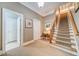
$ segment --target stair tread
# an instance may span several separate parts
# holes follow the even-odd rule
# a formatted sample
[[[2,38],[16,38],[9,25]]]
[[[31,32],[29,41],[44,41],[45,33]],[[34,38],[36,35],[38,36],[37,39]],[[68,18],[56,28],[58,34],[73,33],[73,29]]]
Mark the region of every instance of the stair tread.
[[[58,30],[72,30],[72,28],[58,28]]]
[[[72,39],[70,38],[60,36],[54,36],[56,37],[66,39]]]
[[[66,35],[60,34],[53,34],[61,37],[65,37],[70,38],[70,35]]]
[[[66,33],[71,33],[68,31],[59,31],[57,32]]]
[[[60,41],[60,42],[68,44],[73,44],[70,42],[57,39],[56,40],[56,41]]]
[[[57,33],[57,35],[62,35],[69,36],[71,35],[65,34]]]
[[[72,30],[72,28],[66,27],[59,27],[59,29],[67,29]]]
[[[76,52],[76,50],[74,50],[70,47],[65,46],[57,44],[55,44],[55,45],[68,50],[74,52]]]
[[[59,38],[57,37],[55,38],[54,36],[53,39],[58,39],[59,40],[71,42],[71,40]]]
[[[63,35],[67,35],[70,36],[68,35],[73,36],[72,34],[61,33],[57,33],[53,32],[53,34],[58,34]]]
[[[71,44],[63,43],[65,42],[56,41],[56,44],[62,45],[67,47],[71,47]]]
[[[55,41],[57,41],[62,42],[62,43],[71,45],[73,43],[69,42],[68,42],[61,40],[56,39]]]
[[[64,32],[66,33],[62,32],[58,32],[58,33],[65,34],[69,35],[70,32]]]
[[[67,29],[68,28],[69,30],[69,27],[59,27],[59,29]]]
[[[60,46],[67,49],[71,49],[71,47],[64,46],[62,45],[57,44],[55,45]]]

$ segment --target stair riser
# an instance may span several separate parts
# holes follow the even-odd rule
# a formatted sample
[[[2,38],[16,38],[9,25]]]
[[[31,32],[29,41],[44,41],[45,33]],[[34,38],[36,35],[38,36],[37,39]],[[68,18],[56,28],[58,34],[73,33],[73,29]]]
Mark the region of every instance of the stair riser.
[[[69,31],[69,27],[68,29],[59,28],[58,31],[62,31],[60,30],[65,31]]]
[[[54,30],[53,28],[54,32],[56,30],[60,31],[59,30],[65,31],[64,30],[68,31],[72,31],[72,28],[67,28],[69,29],[64,28],[66,29],[60,28],[57,29],[56,27]]]
[[[66,40],[72,40],[74,39],[64,37],[56,36],[55,35],[56,38]]]
[[[70,35],[66,35],[60,34],[54,34],[54,36],[64,37],[67,38],[65,37],[70,38],[71,36]]]
[[[59,36],[70,38],[70,34],[68,37],[68,35],[64,35],[56,34]]]
[[[66,34],[63,34],[55,32],[51,33],[57,35],[67,36],[71,37],[75,35]]]
[[[63,33],[65,32],[59,32],[57,33],[65,34],[69,35],[69,31],[67,34],[67,32]]]
[[[61,24],[58,26],[70,26],[67,24]]]
[[[71,47],[71,43],[70,45],[68,44],[57,41],[56,40],[56,44],[65,45],[63,46]]]
[[[56,39],[64,41],[70,42],[72,41],[68,39],[56,38]]]

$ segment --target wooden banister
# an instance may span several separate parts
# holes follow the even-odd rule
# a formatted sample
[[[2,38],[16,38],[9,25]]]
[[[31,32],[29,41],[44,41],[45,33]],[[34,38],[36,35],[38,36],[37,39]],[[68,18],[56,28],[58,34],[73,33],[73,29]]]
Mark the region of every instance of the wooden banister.
[[[76,23],[75,22],[72,12],[70,11],[68,16],[70,16],[70,20],[72,24],[73,28],[74,31],[76,35],[79,35],[79,34]]]
[[[51,29],[50,30],[50,38],[49,43],[53,43],[52,42],[53,37],[54,27],[57,26],[57,22],[58,16],[56,14],[55,18],[56,17],[53,24]]]

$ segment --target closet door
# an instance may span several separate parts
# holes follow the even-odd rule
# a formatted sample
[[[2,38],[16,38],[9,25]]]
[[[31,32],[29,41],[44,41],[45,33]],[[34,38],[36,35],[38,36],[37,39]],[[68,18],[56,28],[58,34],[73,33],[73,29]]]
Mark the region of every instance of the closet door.
[[[1,15],[1,7],[0,9],[0,50],[2,50],[2,26]]]
[[[34,40],[40,39],[41,33],[41,24],[39,19],[33,19],[33,36]]]

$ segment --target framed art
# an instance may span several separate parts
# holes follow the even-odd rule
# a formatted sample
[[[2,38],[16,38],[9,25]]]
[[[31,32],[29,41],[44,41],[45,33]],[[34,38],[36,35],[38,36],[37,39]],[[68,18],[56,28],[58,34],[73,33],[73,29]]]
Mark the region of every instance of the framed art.
[[[45,26],[45,28],[50,28],[50,23],[46,23]]]
[[[26,19],[26,25],[25,23],[26,27],[27,28],[31,28],[33,24],[33,23],[31,19]]]

